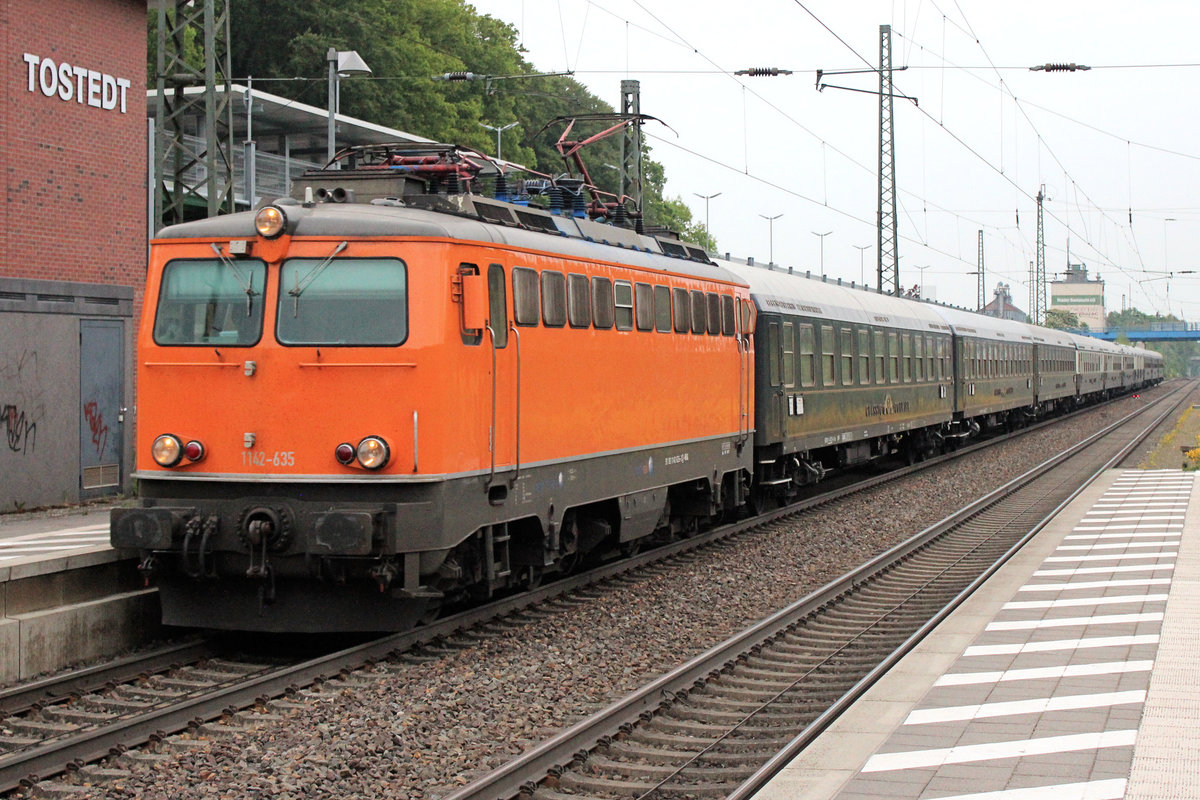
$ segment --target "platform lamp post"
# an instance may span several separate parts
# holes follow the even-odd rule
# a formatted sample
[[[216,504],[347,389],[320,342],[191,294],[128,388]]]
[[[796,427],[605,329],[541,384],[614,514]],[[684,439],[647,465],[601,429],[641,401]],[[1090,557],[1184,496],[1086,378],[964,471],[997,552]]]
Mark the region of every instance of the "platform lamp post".
[[[496,160],[502,160],[501,147],[501,137],[502,133],[518,125],[520,121],[516,121],[501,127],[492,126],[482,122],[477,123],[482,127],[496,133],[497,149]]]
[[[820,272],[823,277],[825,273],[823,259],[823,250],[824,238],[832,233],[832,231],[823,233],[811,232],[820,239]]]
[[[339,81],[341,77],[371,74],[371,70],[356,51],[340,51],[330,47],[325,57],[328,63],[328,119],[327,142],[327,163],[332,162],[336,151],[335,117],[340,109]]]
[[[865,289],[865,267],[864,254],[866,249],[869,249],[874,246],[869,244],[864,246],[852,245],[855,249],[858,249],[860,253],[860,282]]]
[[[920,281],[918,290],[919,294],[917,299],[925,300],[925,295],[923,277],[924,271],[932,265],[926,265],[924,266],[914,266],[914,268],[918,270],[920,274]]]
[[[769,222],[769,264],[773,264],[773,222],[784,214],[780,214],[769,216],[760,214],[758,215]]]
[[[696,193],[693,194],[705,201],[705,229],[711,238],[711,230],[709,222],[709,201],[721,195],[721,191],[713,194],[707,195]]]

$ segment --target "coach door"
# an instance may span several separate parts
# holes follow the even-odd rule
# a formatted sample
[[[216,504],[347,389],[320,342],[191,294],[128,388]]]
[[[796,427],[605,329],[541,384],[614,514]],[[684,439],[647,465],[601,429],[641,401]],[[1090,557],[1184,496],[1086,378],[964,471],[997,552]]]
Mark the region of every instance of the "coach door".
[[[123,355],[124,323],[119,320],[80,320],[80,440],[81,496],[86,498],[118,493],[121,485],[123,442]]]

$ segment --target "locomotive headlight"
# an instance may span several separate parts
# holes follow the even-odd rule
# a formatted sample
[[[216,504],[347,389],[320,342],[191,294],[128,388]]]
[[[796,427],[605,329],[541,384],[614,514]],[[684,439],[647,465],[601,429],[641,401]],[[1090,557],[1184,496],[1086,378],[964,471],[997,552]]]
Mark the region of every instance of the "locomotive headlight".
[[[388,446],[382,438],[372,436],[364,438],[359,444],[356,453],[359,463],[367,469],[376,470],[385,466],[388,461],[390,453]]]
[[[255,217],[255,226],[258,233],[265,238],[270,239],[276,238],[283,233],[286,227],[287,219],[286,215],[280,207],[272,205],[268,205],[259,210]]]
[[[183,446],[179,438],[173,435],[161,435],[154,440],[151,450],[154,461],[159,465],[165,467],[171,467],[177,465],[182,458]]]

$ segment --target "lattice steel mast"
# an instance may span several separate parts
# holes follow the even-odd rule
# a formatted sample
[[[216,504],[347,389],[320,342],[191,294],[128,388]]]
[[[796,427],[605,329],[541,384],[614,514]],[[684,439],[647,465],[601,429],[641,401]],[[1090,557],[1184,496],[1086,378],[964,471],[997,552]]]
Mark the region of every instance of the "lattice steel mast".
[[[891,34],[890,25],[880,25],[879,110],[879,153],[877,219],[877,287],[880,292],[889,291],[894,295],[900,295],[899,258],[897,244],[897,218],[893,112],[894,108],[891,50]]]
[[[1031,313],[1035,324],[1041,324],[1045,320],[1047,307],[1043,207],[1045,196],[1045,189],[1044,185],[1039,188],[1036,200],[1037,204],[1036,266],[1032,277],[1033,283],[1031,290]]]
[[[158,0],[156,83],[157,125],[154,150],[155,192],[154,209],[156,224],[183,222],[187,205],[206,207],[208,216],[234,211],[233,163],[229,0]],[[185,139],[185,121],[190,118],[204,118],[203,128],[195,145]],[[202,45],[203,67],[187,63],[185,45]],[[200,86],[205,91],[186,95],[185,88]]]
[[[977,281],[977,310],[982,311],[986,304],[985,287],[986,283],[985,276],[984,241],[983,230],[979,230],[978,235]]]

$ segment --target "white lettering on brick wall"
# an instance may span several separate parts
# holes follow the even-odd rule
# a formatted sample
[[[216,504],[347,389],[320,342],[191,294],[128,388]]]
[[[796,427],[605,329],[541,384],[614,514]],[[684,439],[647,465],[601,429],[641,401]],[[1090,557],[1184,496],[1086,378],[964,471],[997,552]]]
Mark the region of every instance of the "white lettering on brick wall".
[[[23,57],[27,67],[27,89],[33,93],[39,92],[48,98],[57,97],[62,101],[78,103],[105,110],[118,110],[122,114],[126,113],[127,89],[132,85],[130,80],[65,62],[57,63],[49,58],[43,58],[26,52]]]

